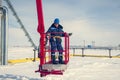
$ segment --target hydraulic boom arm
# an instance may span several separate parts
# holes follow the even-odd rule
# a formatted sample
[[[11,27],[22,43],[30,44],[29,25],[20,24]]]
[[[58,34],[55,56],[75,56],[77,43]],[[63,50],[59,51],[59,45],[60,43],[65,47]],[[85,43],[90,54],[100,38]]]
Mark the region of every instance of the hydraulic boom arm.
[[[38,17],[38,26],[37,30],[40,34],[40,45],[39,50],[40,48],[40,55],[39,53],[40,59],[40,66],[42,66],[45,62],[45,58],[43,57],[45,57],[44,44],[45,41],[44,38],[45,40],[44,35],[45,30],[44,27],[44,20],[43,15],[42,4],[42,0],[36,0],[36,4]]]

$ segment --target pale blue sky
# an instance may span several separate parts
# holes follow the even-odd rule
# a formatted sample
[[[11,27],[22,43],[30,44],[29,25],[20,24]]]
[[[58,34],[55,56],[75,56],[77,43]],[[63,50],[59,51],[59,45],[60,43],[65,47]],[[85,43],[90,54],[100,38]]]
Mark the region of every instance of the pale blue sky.
[[[51,25],[53,21],[56,17],[60,18],[61,22],[61,23],[64,27],[64,30],[68,32],[72,32],[73,34],[73,36],[71,38],[71,44],[74,45],[83,45],[83,41],[85,40],[86,41],[86,45],[91,44],[92,40],[96,42],[96,45],[100,45],[111,46],[111,45],[118,46],[116,45],[120,44],[120,36],[119,38],[120,30],[120,0],[43,0],[44,15],[45,21],[45,29],[47,30],[50,25]],[[30,33],[37,45],[39,37],[39,36],[37,32],[36,33],[37,23],[36,9],[35,0],[11,0],[11,1],[19,16],[22,20],[29,33]],[[16,21],[12,15],[12,14],[9,10],[9,20],[10,28],[12,27],[13,28],[19,27],[19,26]],[[14,32],[16,32],[11,30],[10,32],[10,36],[18,36],[13,33]],[[10,37],[10,44],[13,44],[13,40]],[[25,46],[27,43],[27,38],[24,42],[26,43]],[[21,38],[23,35],[22,33]],[[17,42],[17,39],[13,39],[16,40]],[[16,43],[15,43],[14,44],[18,44]]]

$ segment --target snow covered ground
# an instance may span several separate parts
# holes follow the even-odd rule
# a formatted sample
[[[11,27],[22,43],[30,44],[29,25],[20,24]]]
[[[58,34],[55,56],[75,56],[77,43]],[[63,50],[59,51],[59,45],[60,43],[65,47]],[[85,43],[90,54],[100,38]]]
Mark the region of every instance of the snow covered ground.
[[[64,73],[64,75],[59,75],[57,76],[53,75],[49,75],[45,77],[41,78],[38,73],[33,72],[38,69],[39,62],[31,62],[15,64],[14,65],[10,64],[6,66],[0,66],[0,80],[120,80],[120,58],[99,58],[87,57],[81,58],[83,57],[71,57],[70,60],[70,64],[69,62],[68,68]],[[20,48],[18,49],[14,48],[12,49],[13,48],[9,49],[9,59],[13,59],[25,57],[33,57],[33,53],[32,48],[28,48],[24,49]],[[19,53],[18,51],[19,49]]]

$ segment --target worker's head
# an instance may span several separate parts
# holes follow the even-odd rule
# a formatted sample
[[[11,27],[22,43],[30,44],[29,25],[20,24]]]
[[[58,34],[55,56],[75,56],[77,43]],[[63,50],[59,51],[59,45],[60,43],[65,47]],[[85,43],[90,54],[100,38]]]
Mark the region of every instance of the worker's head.
[[[55,18],[54,23],[54,24],[57,28],[59,24],[59,18]]]
[[[55,18],[54,23],[55,24],[59,24],[60,20],[59,22],[59,18]]]

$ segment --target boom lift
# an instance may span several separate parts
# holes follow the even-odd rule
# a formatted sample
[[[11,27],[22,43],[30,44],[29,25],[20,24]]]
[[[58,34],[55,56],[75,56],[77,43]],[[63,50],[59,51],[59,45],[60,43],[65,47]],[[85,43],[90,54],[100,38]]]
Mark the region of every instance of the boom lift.
[[[40,58],[40,62],[39,69],[36,71],[34,72],[39,72],[41,77],[51,74],[58,75],[63,75],[63,73],[67,67],[67,65],[69,61],[69,37],[67,33],[66,32],[62,34],[66,35],[63,37],[64,44],[63,42],[64,47],[63,54],[65,64],[52,64],[51,62],[51,58],[50,56],[52,51],[51,51],[50,47],[50,43],[49,42],[47,47],[45,46],[46,40],[46,35],[44,25],[44,21],[42,4],[42,0],[36,0],[36,4],[38,17],[38,27],[37,31],[39,32],[40,36],[40,48],[39,46],[40,51],[39,54]],[[56,50],[55,52],[57,53],[58,51]]]

